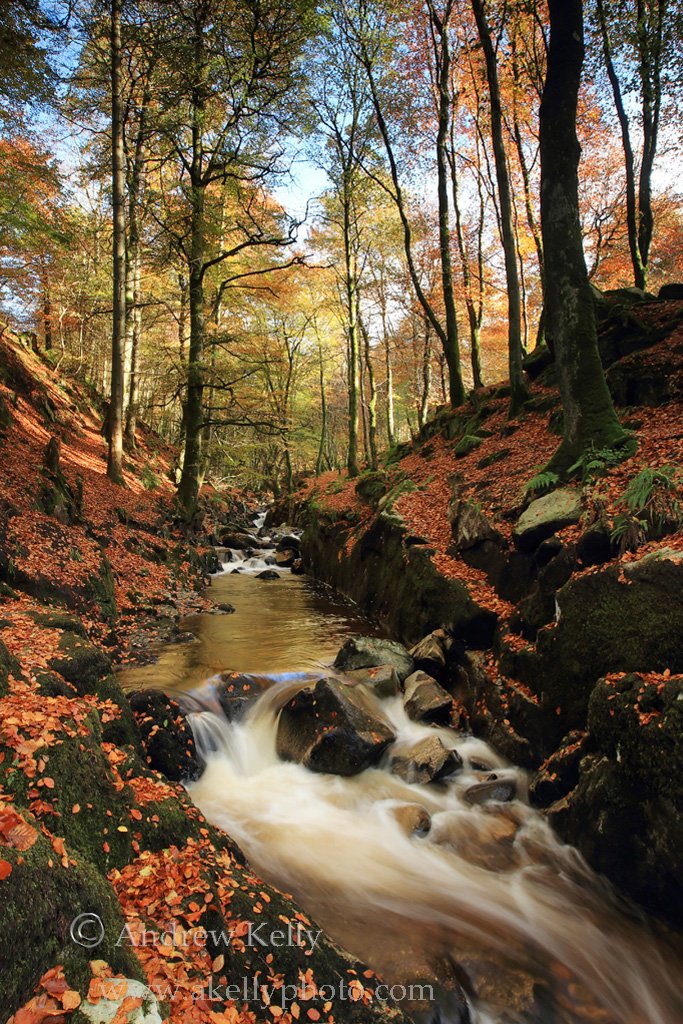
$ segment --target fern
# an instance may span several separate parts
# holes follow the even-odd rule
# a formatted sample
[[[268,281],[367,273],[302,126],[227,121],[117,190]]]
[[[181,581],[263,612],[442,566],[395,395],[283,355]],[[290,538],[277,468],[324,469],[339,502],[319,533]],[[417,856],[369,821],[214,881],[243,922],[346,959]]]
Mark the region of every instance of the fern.
[[[642,520],[623,514],[619,514],[614,518],[613,527],[610,535],[612,542],[618,546],[619,552],[623,554],[627,550],[634,551],[646,540],[645,528],[647,524]]]
[[[536,494],[542,494],[555,488],[560,482],[560,477],[555,471],[547,470],[542,470],[529,480],[524,488],[525,495]]]
[[[591,445],[569,469],[569,475],[580,473],[582,480],[588,482],[598,477],[604,476],[610,467],[622,462],[626,454],[623,449],[598,449]]]
[[[662,536],[668,531],[679,528],[683,523],[683,504],[681,500],[681,489],[683,482],[683,474],[676,466],[664,466],[659,468],[645,467],[629,482],[622,499],[627,511],[615,516],[611,538],[619,544],[620,550],[634,550],[649,537],[654,538]]]

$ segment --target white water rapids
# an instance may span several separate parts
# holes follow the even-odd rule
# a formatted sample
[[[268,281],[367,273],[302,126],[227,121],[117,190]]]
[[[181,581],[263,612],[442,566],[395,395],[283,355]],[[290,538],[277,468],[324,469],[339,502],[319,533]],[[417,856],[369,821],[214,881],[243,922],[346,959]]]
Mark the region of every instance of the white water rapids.
[[[464,1019],[449,1003],[449,991],[461,984],[470,995],[472,1024],[683,1024],[680,953],[657,925],[622,904],[573,848],[561,844],[540,814],[525,803],[526,773],[505,764],[485,742],[440,728],[438,734],[446,746],[458,749],[465,769],[440,785],[409,785],[390,772],[387,761],[352,778],[316,774],[296,764],[282,762],[275,753],[279,709],[309,679],[331,674],[325,667],[348,634],[373,630],[332,593],[318,591],[316,583],[277,567],[279,579],[264,581],[257,576],[275,560],[274,546],[262,537],[263,515],[253,524],[259,533],[259,551],[225,552],[223,572],[214,577],[211,594],[235,604],[235,614],[195,616],[187,621],[195,643],[167,647],[156,664],[125,673],[127,685],[163,687],[196,709],[191,722],[207,769],[189,791],[205,816],[237,840],[258,874],[291,894],[330,936],[392,983],[435,982],[439,1008],[429,1024],[459,1024]],[[268,687],[240,722],[227,723],[208,677],[225,670],[257,674]],[[492,770],[516,780],[519,800],[472,806],[463,799],[464,790]],[[396,746],[411,744],[436,730],[409,720],[398,697],[376,703],[398,736]],[[425,834],[408,834],[396,819],[397,808],[418,804],[432,819]]]
[[[443,729],[437,730],[444,743],[459,750],[466,768],[442,786],[407,785],[382,765],[351,779],[319,774],[278,759],[275,746],[278,710],[303,682],[290,679],[275,679],[241,723],[230,723],[209,710],[194,714],[192,724],[208,767],[190,795],[207,817],[237,839],[258,874],[291,893],[331,936],[393,981],[454,974],[467,980],[474,995],[473,1022],[535,1021],[544,1024],[598,1021],[602,1024],[682,1024],[683,1006],[676,955],[646,922],[625,911],[574,850],[560,843],[540,815],[521,801],[472,807],[462,799],[463,788],[482,777],[471,766],[472,759],[496,769],[499,776],[514,773],[523,792],[524,774],[506,766],[484,742]],[[413,742],[434,730],[408,720],[399,697],[381,701],[381,709],[398,734],[397,743]],[[407,835],[391,811],[404,803],[418,803],[431,814],[431,828],[426,835]]]

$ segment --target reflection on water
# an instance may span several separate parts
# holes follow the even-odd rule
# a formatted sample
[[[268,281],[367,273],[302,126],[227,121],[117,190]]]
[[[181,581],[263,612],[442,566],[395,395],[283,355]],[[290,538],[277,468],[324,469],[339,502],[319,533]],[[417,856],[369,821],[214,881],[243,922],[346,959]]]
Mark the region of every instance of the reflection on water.
[[[226,573],[213,577],[209,594],[217,604],[225,602],[233,604],[236,610],[232,615],[204,614],[190,616],[181,624],[197,636],[197,640],[191,643],[165,646],[156,664],[127,670],[120,674],[119,681],[127,688],[152,686],[175,691],[195,688],[210,676],[223,671],[234,671],[254,673],[277,673],[293,671],[315,671],[331,662],[346,637],[352,634],[379,635],[381,631],[361,617],[355,606],[327,587],[308,578],[293,576],[288,573],[276,580],[261,580],[252,575]]]

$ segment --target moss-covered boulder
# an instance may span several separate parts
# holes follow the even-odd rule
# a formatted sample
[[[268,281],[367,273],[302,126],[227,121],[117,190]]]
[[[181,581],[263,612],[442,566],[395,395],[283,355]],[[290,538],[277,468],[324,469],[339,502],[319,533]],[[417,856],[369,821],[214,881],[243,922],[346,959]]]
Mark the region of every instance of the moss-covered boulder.
[[[311,573],[325,580],[358,603],[362,609],[385,624],[394,636],[411,645],[435,629],[444,628],[454,637],[475,646],[486,646],[491,642],[497,619],[496,614],[477,605],[471,598],[465,584],[441,575],[432,560],[433,550],[426,545],[406,543],[410,538],[404,522],[395,509],[384,508],[370,525],[358,534],[351,534],[349,524],[333,515],[308,506],[306,510],[306,527],[302,540],[302,552]],[[380,500],[380,507],[387,503],[393,491]],[[338,556],[341,550],[345,552],[344,558]]]
[[[0,780],[6,792],[11,793],[18,806],[33,808],[54,834],[63,837],[74,855],[84,858],[103,872],[128,862],[131,857],[131,838],[129,812],[132,798],[114,771],[102,748],[102,733],[98,714],[78,702],[60,698],[44,699],[44,716],[39,720],[38,703],[13,698],[3,709],[11,742],[0,738],[0,748],[5,756],[0,771]],[[22,753],[26,749],[34,751],[30,756]],[[35,735],[39,727],[44,738]]]
[[[683,923],[683,866],[679,852],[683,849],[683,676],[670,677],[663,674],[615,674],[599,681],[591,697],[588,719],[591,746],[594,752],[582,759],[578,783],[569,795],[549,807],[550,820],[566,840],[577,846],[596,870],[601,871],[629,895],[679,926]]]
[[[347,639],[337,654],[334,663],[334,667],[346,672],[361,669],[390,665],[395,669],[401,682],[414,671],[414,662],[405,647],[396,641],[380,638],[360,636],[354,636]]]
[[[579,522],[582,511],[581,492],[575,488],[565,487],[553,491],[532,501],[520,517],[513,531],[513,539],[519,548],[526,551],[534,550],[539,544],[565,527]]]
[[[143,854],[138,861],[112,877],[130,927],[131,940],[139,935],[141,926],[163,935],[180,927],[199,939],[180,950],[174,944],[139,947],[137,953],[155,979],[175,978],[174,1013],[187,1012],[188,1018],[196,1003],[196,990],[212,988],[216,994],[210,1006],[214,1014],[246,999],[257,1021],[279,1018],[279,1009],[303,1020],[323,1020],[328,1015],[347,1024],[411,1024],[396,1004],[377,991],[381,981],[372,971],[336,946],[301,909],[293,899],[264,882],[208,838],[154,854]]]
[[[198,757],[192,731],[185,714],[177,702],[161,692],[147,690],[131,693],[129,700],[140,734],[146,760],[150,766],[172,781],[194,780],[202,774],[203,766]]]
[[[386,494],[388,486],[388,479],[387,474],[383,471],[372,471],[362,474],[358,479],[354,488],[357,495],[363,500],[371,504],[376,504]]]
[[[683,604],[680,599],[683,588],[683,552],[663,548],[630,562],[611,565],[573,577],[557,592],[558,622],[539,631],[535,654],[517,657],[512,674],[528,683],[542,699],[547,712],[546,742],[553,743],[546,751],[549,755],[568,728],[584,728],[589,697],[598,678],[611,672],[654,671],[683,672]]]
[[[86,639],[81,628],[76,632],[70,628],[63,632],[58,642],[58,653],[49,660],[49,668],[71,684],[79,696],[93,695],[104,701],[109,701],[116,707],[107,709],[103,716],[103,739],[121,745],[131,744],[140,750],[139,734],[134,721],[129,704],[112,671],[111,660],[104,652]],[[60,628],[57,624],[70,625],[73,620],[69,616],[46,616],[46,624],[51,628]],[[44,680],[44,684],[52,688],[54,684]]]
[[[49,838],[39,834],[36,821],[26,814],[25,819],[29,829],[36,829],[35,839],[28,849],[19,849],[0,836],[0,858],[11,867],[10,873],[0,881],[0,930],[5,939],[0,945],[0,1002],[3,1018],[23,1005],[30,996],[42,975],[56,964],[63,964],[65,976],[71,988],[86,992],[91,974],[88,962],[94,957],[105,957],[114,970],[142,980],[142,970],[132,948],[118,943],[125,924],[117,898],[108,881],[86,859],[76,856],[69,844],[56,850]]]

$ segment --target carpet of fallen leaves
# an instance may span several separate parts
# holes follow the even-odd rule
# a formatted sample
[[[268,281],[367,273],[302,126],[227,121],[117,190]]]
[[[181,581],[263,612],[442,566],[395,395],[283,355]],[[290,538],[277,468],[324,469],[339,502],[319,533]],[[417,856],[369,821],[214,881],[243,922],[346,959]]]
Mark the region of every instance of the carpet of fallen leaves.
[[[482,422],[487,435],[479,446],[463,456],[455,453],[457,442],[438,435],[420,444],[387,472],[390,483],[408,479],[417,488],[401,493],[393,505],[411,532],[424,538],[434,550],[432,560],[442,575],[465,583],[477,604],[498,613],[502,619],[510,614],[513,607],[498,596],[482,571],[472,568],[452,553],[452,531],[446,514],[456,480],[461,497],[473,500],[503,536],[509,539],[525,499],[524,486],[541,469],[559,445],[559,438],[548,429],[551,411],[529,411],[511,421],[508,416],[508,398],[496,396],[496,386],[477,391],[477,404],[490,410]],[[677,399],[661,406],[620,409],[622,420],[634,431],[639,445],[633,457],[609,469],[594,490],[602,512],[610,519],[623,509],[623,497],[627,484],[642,468],[680,464],[683,454],[683,401]],[[354,480],[344,471],[307,479],[300,493],[301,500],[313,500],[323,509],[349,519],[346,549],[351,548],[375,517],[356,493]],[[683,323],[678,326],[656,345],[637,354],[640,364],[655,363],[667,357],[673,345],[683,343]],[[655,327],[680,310],[681,304],[670,302],[637,311],[646,324]],[[663,545],[683,549],[683,532],[668,536],[664,542],[653,542],[624,557],[626,561]],[[533,384],[530,392],[541,404],[558,407],[559,395],[552,389]],[[584,528],[580,525],[561,530],[559,537],[566,543],[577,539]]]
[[[106,451],[101,418],[84,389],[60,379],[50,366],[5,330],[0,339],[0,359],[5,370],[0,395],[8,420],[0,429],[0,576],[9,583],[0,591],[0,638],[12,659],[5,696],[0,697],[0,900],[7,899],[1,888],[40,836],[53,847],[48,867],[70,871],[79,861],[60,834],[66,816],[91,813],[93,804],[74,802],[65,808],[50,769],[50,756],[62,744],[92,745],[96,720],[105,725],[121,714],[118,704],[91,694],[79,696],[74,686],[53,670],[69,615],[92,643],[120,662],[129,660],[129,645],[145,614],[152,622],[161,604],[179,615],[211,604],[196,591],[203,581],[169,515],[174,490],[169,477],[175,452],[143,427],[136,450],[127,455],[124,488],[106,478]],[[196,892],[191,864],[208,855],[204,848],[184,865],[162,855],[149,856],[143,848],[143,826],[160,822],[157,810],[164,801],[180,800],[188,817],[204,822],[181,788],[151,771],[137,772],[127,766],[128,755],[112,743],[102,743],[108,782],[114,792],[125,793],[126,814],[117,829],[130,835],[134,860],[116,882],[124,913],[145,916],[154,895],[148,875],[154,862],[166,886],[188,898]],[[90,988],[78,992],[69,987],[61,964],[53,964],[38,982],[34,995],[11,1018],[11,1024],[63,1024],[77,1011],[112,999],[120,1003],[113,1024],[127,1024],[143,1002],[121,990],[122,982],[103,961],[92,960]],[[74,492],[82,489],[80,516],[74,521],[46,514],[41,505],[46,447],[56,437],[60,446],[60,471]],[[172,1001],[169,1022],[248,1022],[255,1018],[242,1010],[216,1012],[216,1005],[189,1009],[181,999]],[[117,615],[104,615],[92,597],[92,584],[103,576],[103,554],[110,566]],[[166,972],[156,963],[149,964],[148,979],[184,977],[180,966],[170,957]],[[64,694],[48,697],[39,692],[40,678],[49,672]],[[18,806],[16,778],[22,777],[27,807]],[[159,481],[148,491],[140,480],[145,469]],[[104,827],[101,846],[108,857],[110,840]],[[13,786],[2,785],[11,770]]]

